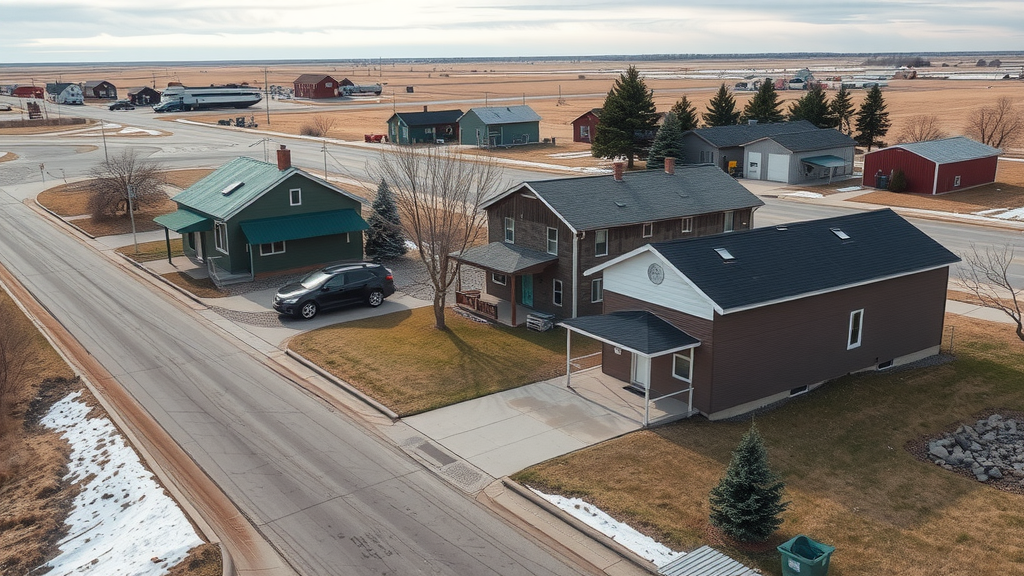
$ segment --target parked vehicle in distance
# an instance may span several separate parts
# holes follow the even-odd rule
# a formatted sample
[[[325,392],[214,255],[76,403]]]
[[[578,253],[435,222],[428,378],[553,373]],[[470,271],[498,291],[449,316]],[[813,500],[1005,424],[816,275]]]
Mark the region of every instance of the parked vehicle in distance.
[[[11,111],[12,109],[11,105],[2,103],[0,103],[0,111]]]
[[[134,110],[135,106],[128,100],[117,100],[109,105],[108,109],[112,111],[117,110]]]
[[[384,299],[395,292],[393,275],[391,270],[379,264],[362,262],[351,264],[342,264],[331,266],[312,272],[297,283],[288,284],[277,291],[273,303],[274,309],[282,314],[309,319],[313,318],[320,311],[363,302],[372,307],[376,307],[383,303]]]
[[[163,101],[153,106],[154,112],[179,112],[184,111],[184,107],[180,101]]]

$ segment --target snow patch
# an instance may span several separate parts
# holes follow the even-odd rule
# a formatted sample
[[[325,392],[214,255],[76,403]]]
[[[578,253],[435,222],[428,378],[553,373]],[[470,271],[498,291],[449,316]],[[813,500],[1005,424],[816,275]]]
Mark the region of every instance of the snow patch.
[[[848,192],[857,191],[863,189],[863,187],[861,186],[849,186],[851,187],[846,187],[837,189],[836,191],[839,192]]]
[[[122,134],[126,134],[143,133],[156,136],[161,134],[159,131],[134,127],[125,127],[117,133]]]
[[[993,217],[1005,220],[1024,220],[1024,207],[1019,208],[1010,209],[998,214],[994,214]]]
[[[47,564],[49,576],[99,576],[118,575],[161,576],[185,558],[189,550],[203,543],[174,500],[168,496],[110,420],[105,417],[86,419],[92,409],[79,399],[80,391],[71,394],[54,404],[41,423],[60,432],[71,446],[67,480],[85,483],[73,503],[67,522],[69,535],[59,543],[60,554]]]
[[[821,198],[825,197],[821,194],[807,191],[796,191],[798,192],[785,193],[779,194],[779,197],[787,196],[805,198]]]
[[[590,151],[578,151],[576,152],[567,152],[561,153],[549,154],[548,157],[564,159],[572,159],[590,157],[593,155]]]

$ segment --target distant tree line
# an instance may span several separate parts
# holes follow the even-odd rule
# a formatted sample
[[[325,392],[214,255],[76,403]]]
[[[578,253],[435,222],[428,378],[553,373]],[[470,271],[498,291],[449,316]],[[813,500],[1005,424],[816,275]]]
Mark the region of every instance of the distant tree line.
[[[861,65],[868,66],[892,66],[896,67],[903,66],[920,68],[921,67],[931,67],[931,61],[920,56],[914,56],[894,54],[892,55],[874,56],[865,60]]]

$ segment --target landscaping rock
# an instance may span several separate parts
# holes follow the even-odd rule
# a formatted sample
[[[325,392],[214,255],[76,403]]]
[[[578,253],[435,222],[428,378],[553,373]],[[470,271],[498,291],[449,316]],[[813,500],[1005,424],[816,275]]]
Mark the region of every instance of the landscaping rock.
[[[980,482],[997,481],[1012,478],[1014,483],[1024,486],[1024,430],[1018,429],[1018,421],[998,413],[976,421],[973,425],[965,424],[958,426],[954,431],[932,439],[927,444],[927,454],[933,462],[948,470],[961,470],[965,473],[969,472]]]
[[[946,448],[936,443],[931,444],[929,452],[933,455],[941,459],[944,459],[950,456],[950,454]]]
[[[992,478],[999,479],[1003,478],[1003,475],[997,467],[993,467],[986,470],[986,474]]]

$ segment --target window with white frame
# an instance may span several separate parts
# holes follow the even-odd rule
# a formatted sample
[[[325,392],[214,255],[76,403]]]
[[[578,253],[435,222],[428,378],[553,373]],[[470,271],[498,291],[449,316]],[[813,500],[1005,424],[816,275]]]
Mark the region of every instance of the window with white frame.
[[[590,138],[590,125],[581,125],[579,128],[580,138],[585,140]]]
[[[301,199],[301,189],[289,189],[290,205],[295,206],[301,205],[302,200]]]
[[[509,217],[505,217],[504,221],[505,243],[515,243],[515,222],[514,218]]]
[[[214,232],[215,248],[219,251],[228,254],[228,243],[227,226],[225,222],[215,222],[214,227]]]
[[[592,281],[591,289],[591,293],[592,303],[597,303],[603,301],[603,279],[599,278]]]
[[[547,254],[558,255],[558,232],[557,228],[547,227]]]
[[[604,256],[608,255],[608,230],[606,229],[595,231],[595,256]]]
[[[954,177],[954,182],[953,186],[958,188],[961,184],[961,176],[958,175]]]
[[[560,280],[553,280],[553,304],[557,306],[562,306],[563,302],[563,282]]]
[[[700,163],[714,163],[714,151],[700,151]]]
[[[693,348],[673,355],[673,377],[686,382],[692,382]]]
[[[852,311],[850,315],[848,338],[848,343],[847,350],[859,347],[861,345],[862,335],[863,319],[864,309]]]
[[[492,273],[492,282],[499,285],[506,285],[507,280],[505,274]]]
[[[693,217],[686,217],[682,219],[681,232],[686,233],[692,232],[693,226]]]
[[[653,223],[644,223],[642,229],[642,237],[647,238],[653,236]]]
[[[260,252],[260,256],[267,256],[277,254],[285,253],[285,241],[279,241],[271,243],[264,243],[259,245]]]
[[[734,230],[734,212],[730,210],[724,213],[724,223],[723,232],[730,232]]]

